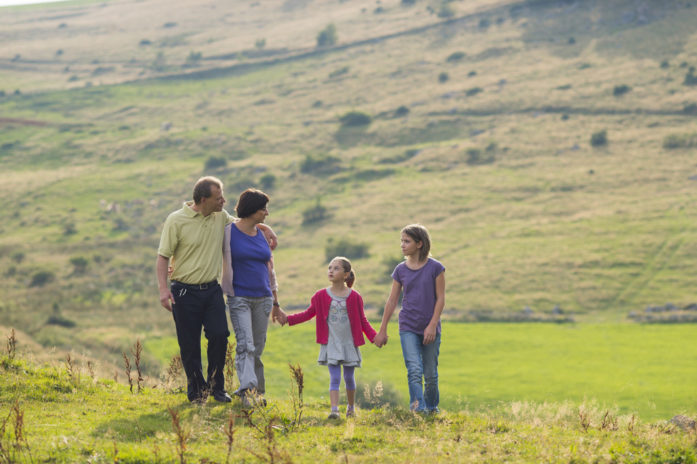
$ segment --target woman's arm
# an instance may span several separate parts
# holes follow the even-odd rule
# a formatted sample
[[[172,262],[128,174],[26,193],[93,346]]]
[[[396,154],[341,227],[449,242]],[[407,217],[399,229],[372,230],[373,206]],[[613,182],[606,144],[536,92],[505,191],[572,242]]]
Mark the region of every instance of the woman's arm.
[[[432,343],[435,339],[437,332],[437,326],[444,308],[445,296],[445,282],[444,271],[437,276],[435,281],[436,301],[432,318],[428,325],[424,331],[424,345]]]

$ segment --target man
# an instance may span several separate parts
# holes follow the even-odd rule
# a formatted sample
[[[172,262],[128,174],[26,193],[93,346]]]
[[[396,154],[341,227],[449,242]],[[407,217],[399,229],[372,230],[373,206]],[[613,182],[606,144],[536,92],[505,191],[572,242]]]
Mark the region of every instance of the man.
[[[158,250],[156,268],[161,305],[173,314],[182,361],[187,378],[187,396],[190,402],[205,402],[210,391],[215,399],[220,402],[230,402],[231,398],[224,388],[224,367],[229,333],[222,290],[217,280],[221,272],[224,231],[225,225],[236,220],[223,209],[225,202],[222,181],[210,176],[199,179],[193,188],[193,202],[185,202],[181,209],[170,214],[165,221]],[[202,326],[208,342],[207,354],[208,358],[207,378],[204,379],[202,371],[200,337]],[[275,247],[275,235],[268,227],[264,234],[270,235]],[[171,288],[167,283],[170,265],[172,265],[171,276]]]

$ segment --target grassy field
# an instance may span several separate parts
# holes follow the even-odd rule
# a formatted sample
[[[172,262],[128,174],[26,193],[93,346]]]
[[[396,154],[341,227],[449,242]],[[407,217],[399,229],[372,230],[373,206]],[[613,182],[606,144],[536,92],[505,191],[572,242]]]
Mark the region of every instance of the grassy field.
[[[40,367],[22,360],[16,352],[5,351],[0,366],[0,459],[4,462],[180,463],[189,462],[370,462],[379,459],[385,462],[413,462],[427,459],[434,462],[608,462],[695,463],[697,446],[694,433],[666,421],[648,421],[587,401],[578,405],[568,402],[501,401],[491,407],[448,410],[436,416],[414,415],[401,406],[359,410],[357,419],[332,421],[326,419],[326,401],[302,395],[305,403],[299,403],[297,384],[286,377],[286,395],[273,395],[265,408],[259,405],[245,413],[236,401],[227,406],[210,401],[204,405],[191,405],[184,401],[184,395],[166,383],[140,388],[133,371],[132,392],[128,386],[95,377],[89,370],[68,361],[62,366]]]
[[[588,403],[627,416],[634,414],[646,421],[667,420],[677,414],[690,414],[697,410],[694,388],[696,383],[694,327],[677,325],[643,326],[620,324],[473,324],[445,323],[439,369],[442,407],[449,411],[491,411],[502,405],[518,402],[541,404],[549,403],[579,405]],[[316,364],[318,348],[314,341],[314,325],[310,323],[290,328],[275,326],[270,330],[264,360],[267,373],[268,395],[275,398],[284,397],[287,390],[287,365],[299,363],[305,372],[305,390],[308,397],[328,403],[328,372]],[[408,403],[406,376],[396,327],[392,327],[389,344],[381,351],[369,344],[362,349],[365,364],[357,373],[358,382],[373,387],[379,381],[393,396],[390,401],[405,408]],[[145,350],[166,366],[173,355],[179,353],[175,338],[144,340]]]

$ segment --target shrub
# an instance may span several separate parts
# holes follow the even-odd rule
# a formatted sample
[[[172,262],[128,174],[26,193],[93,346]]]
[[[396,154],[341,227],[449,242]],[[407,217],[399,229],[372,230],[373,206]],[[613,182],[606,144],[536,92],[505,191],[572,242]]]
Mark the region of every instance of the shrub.
[[[473,70],[469,72],[467,76],[469,77],[473,77],[477,75],[477,72],[474,70]]]
[[[616,96],[620,96],[625,94],[631,91],[631,87],[627,85],[623,84],[621,85],[616,85],[613,90],[613,95]]]
[[[25,259],[25,253],[20,251],[18,251],[13,253],[12,252],[11,258],[13,261],[19,264],[20,263]]]
[[[348,73],[350,69],[350,67],[349,66],[345,66],[343,67],[333,71],[329,74],[329,78],[334,78]]]
[[[303,220],[302,221],[302,225],[305,226],[318,223],[328,219],[330,215],[327,208],[321,205],[319,197],[314,205],[309,207],[305,209],[302,213]]]
[[[273,174],[269,173],[262,175],[259,182],[263,190],[270,190],[274,188],[276,183],[276,178]]]
[[[494,152],[496,148],[496,144],[490,144],[484,152],[478,148],[470,148],[465,151],[467,156],[466,163],[473,166],[478,165],[490,164],[495,161],[495,157]]]
[[[441,83],[444,83],[448,81],[449,80],[449,76],[448,73],[444,72],[441,72],[438,77],[438,81]]]
[[[409,108],[403,105],[396,109],[394,114],[395,114],[396,117],[402,117],[408,115],[410,111]]]
[[[665,69],[669,68],[669,61],[667,60],[663,60],[660,64],[660,68]]]
[[[691,67],[685,77],[684,80],[683,84],[689,86],[693,86],[697,85],[697,75],[694,74],[695,68]]]
[[[260,50],[264,48],[266,44],[266,39],[262,38],[263,39],[257,39],[255,42],[255,48],[259,49]]]
[[[340,162],[340,159],[334,156],[329,155],[323,156],[318,156],[306,155],[306,156],[300,165],[300,171],[303,173],[321,173],[330,172],[336,170]]]
[[[461,51],[456,51],[458,52],[454,52],[447,57],[446,61],[449,62],[457,62],[463,60],[466,55],[465,53]]]
[[[372,117],[366,113],[358,111],[350,111],[341,116],[339,119],[340,122],[343,127],[352,127],[365,126],[370,125],[372,121]]]
[[[198,52],[190,51],[190,52],[186,59],[186,65],[189,66],[196,66],[201,61],[202,57],[202,53]]]
[[[486,29],[490,27],[490,20],[487,18],[483,18],[479,20],[478,27],[482,29]]]
[[[323,30],[318,33],[317,38],[317,46],[320,47],[332,46],[335,45],[338,39],[336,28],[334,24],[328,24]]]
[[[683,108],[683,113],[697,115],[697,103],[689,103],[691,104],[686,104]]]
[[[227,165],[227,160],[222,157],[210,156],[206,161],[204,166],[206,170],[215,170],[225,168]]]
[[[473,96],[481,92],[483,92],[483,89],[479,87],[475,87],[469,89],[465,92],[466,96]]]
[[[87,258],[81,256],[77,256],[70,259],[70,263],[73,267],[73,274],[84,274],[87,268],[89,262]]]
[[[607,145],[608,141],[607,136],[607,131],[605,130],[601,130],[603,131],[599,131],[592,134],[590,141],[591,146],[596,147],[603,146]]]
[[[697,134],[672,134],[665,137],[663,141],[663,149],[673,149],[688,148],[697,147]]]
[[[416,2],[416,0],[401,0],[401,4],[406,6],[410,6],[415,4]]]
[[[147,46],[152,44],[152,41],[148,39],[142,39],[139,43],[140,46]]]
[[[177,23],[175,22],[168,22],[163,24],[163,28],[172,28],[177,26]]]
[[[325,246],[325,255],[327,262],[336,256],[344,256],[350,259],[357,259],[364,258],[369,256],[369,245],[364,243],[357,242],[353,242],[348,239],[344,238],[334,241],[333,238],[329,238]]]
[[[576,39],[574,37],[570,37],[568,40],[568,44],[571,45],[575,44],[576,43]]]
[[[47,284],[55,280],[55,275],[52,271],[43,270],[42,271],[38,271],[34,273],[31,279],[29,286],[32,287],[39,287]]]

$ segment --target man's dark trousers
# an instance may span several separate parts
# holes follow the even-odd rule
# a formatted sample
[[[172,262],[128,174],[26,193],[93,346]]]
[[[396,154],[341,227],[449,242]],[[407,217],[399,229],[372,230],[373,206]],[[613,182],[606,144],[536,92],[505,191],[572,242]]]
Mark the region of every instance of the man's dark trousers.
[[[225,304],[221,287],[217,282],[197,285],[184,284],[177,282],[172,282],[171,291],[174,298],[173,313],[183,366],[187,377],[187,395],[190,402],[205,399],[209,391],[224,391],[224,371],[228,337],[229,333],[225,311]],[[201,358],[201,331],[202,327],[208,342],[207,355],[208,359],[207,380],[203,378]]]

